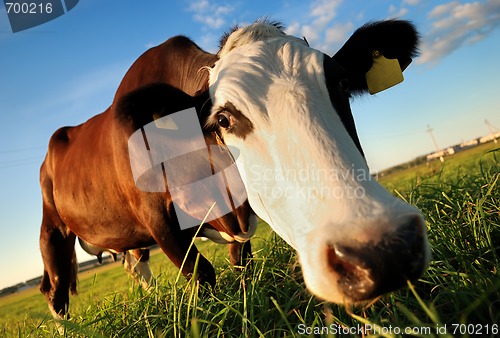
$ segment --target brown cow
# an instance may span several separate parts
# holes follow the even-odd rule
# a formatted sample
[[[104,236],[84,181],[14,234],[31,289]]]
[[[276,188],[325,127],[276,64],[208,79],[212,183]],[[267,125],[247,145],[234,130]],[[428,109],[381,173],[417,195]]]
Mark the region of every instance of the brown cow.
[[[207,144],[216,143],[218,134],[233,154],[252,209],[297,251],[307,289],[329,302],[350,303],[369,300],[406,285],[406,281],[420,277],[430,261],[430,250],[423,215],[418,209],[393,196],[371,177],[357,134],[349,102],[349,96],[379,92],[403,81],[402,72],[417,54],[419,35],[412,23],[396,20],[370,23],[357,30],[340,50],[331,57],[310,47],[306,41],[286,34],[280,25],[262,21],[235,30],[224,38],[217,56],[205,53],[187,38],[177,37],[143,55],[131,69],[119,89],[111,108],[79,127],[60,130],[53,136],[42,172],[42,184],[44,195],[44,221],[42,225],[42,250],[47,270],[42,287],[57,314],[64,314],[71,271],[66,268],[72,264],[74,234],[99,247],[125,250],[146,246],[155,240],[177,265],[185,253],[193,231],[179,231],[165,195],[141,192],[134,186],[125,141],[135,130],[152,121],[152,115],[173,113],[188,107],[196,107],[201,121],[208,121],[205,138]],[[245,206],[212,226],[221,231],[220,239],[230,236],[243,241],[253,229],[246,224],[250,210]],[[213,269],[206,260],[201,259],[199,279],[214,282]],[[185,210],[197,207],[203,199],[183,198]],[[195,256],[191,250],[183,273],[191,273]],[[151,74],[166,74],[155,79],[161,83],[137,89],[150,81]],[[196,165],[186,166],[185,175],[197,177]]]
[[[187,276],[193,273],[198,253],[196,247],[189,248],[197,228],[181,230],[168,189],[164,192],[143,192],[134,185],[127,145],[128,139],[136,130],[153,121],[153,116],[163,116],[195,106],[202,126],[208,113],[207,94],[208,73],[201,68],[214,65],[215,57],[203,51],[187,38],[177,37],[145,52],[131,67],[120,84],[111,107],[78,126],[60,128],[51,138],[47,155],[41,167],[40,178],[43,200],[43,218],[41,227],[40,244],[44,265],[44,272],[40,288],[55,318],[61,318],[67,314],[69,302],[69,290],[75,294],[77,268],[74,247],[76,235],[92,247],[90,251],[97,255],[104,250],[123,252],[130,250],[138,258],[145,253],[139,249],[157,243],[174,264],[180,268],[185,257],[182,273]],[[230,243],[231,262],[236,265],[244,264],[251,254],[248,240],[255,231],[257,220],[246,201],[231,213],[204,224],[198,234],[219,242]],[[222,147],[214,147],[209,159],[192,156],[178,160],[185,180],[194,181],[201,178],[198,168],[209,160],[213,168],[226,168],[234,161]],[[195,205],[189,201],[190,196],[186,196],[182,207],[188,210],[205,208],[200,212],[206,213],[212,200],[209,191],[199,191]],[[200,255],[197,278],[201,282],[215,283],[215,272],[209,261]],[[214,130],[204,130],[204,136],[207,146],[221,144]],[[143,275],[147,283],[149,269],[146,265]],[[205,205],[199,205],[200,198],[206,200]]]

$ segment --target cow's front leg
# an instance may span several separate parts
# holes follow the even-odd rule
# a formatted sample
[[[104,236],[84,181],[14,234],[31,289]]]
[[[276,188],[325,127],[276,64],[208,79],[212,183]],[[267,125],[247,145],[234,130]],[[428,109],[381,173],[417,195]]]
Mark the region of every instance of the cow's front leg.
[[[211,264],[198,250],[194,244],[191,244],[193,239],[191,231],[169,230],[165,230],[165,225],[163,230],[153,233],[154,238],[162,250],[177,267],[182,270],[183,275],[189,278],[189,277],[193,276],[198,255],[199,255],[199,259],[196,278],[200,283],[207,283],[214,287],[216,282],[215,271]]]
[[[229,251],[230,261],[233,266],[238,269],[243,269],[251,262],[252,254],[250,241],[242,243],[238,242],[234,242],[229,244]]]

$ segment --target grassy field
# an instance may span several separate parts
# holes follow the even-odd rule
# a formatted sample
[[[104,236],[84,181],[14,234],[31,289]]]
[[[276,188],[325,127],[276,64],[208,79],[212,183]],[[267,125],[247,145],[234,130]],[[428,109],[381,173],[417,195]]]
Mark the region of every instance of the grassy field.
[[[490,143],[446,158],[445,163],[435,162],[389,175],[379,179],[389,190],[422,210],[426,218],[433,257],[430,267],[421,279],[405,289],[385,296],[369,307],[345,308],[319,301],[306,291],[294,252],[265,225],[261,225],[253,242],[254,256],[253,267],[242,273],[233,270],[228,262],[226,247],[206,242],[195,242],[202,253],[215,264],[219,282],[213,291],[184,279],[161,252],[152,255],[152,269],[156,277],[153,292],[145,292],[126,276],[118,262],[80,275],[79,295],[71,298],[71,320],[63,323],[68,337],[266,337],[335,336],[361,336],[363,332],[387,337],[412,336],[431,337],[474,336],[480,333],[486,336],[500,336],[500,308],[500,151],[494,151],[500,146]],[[36,288],[0,299],[0,337],[46,337],[59,336],[42,296]]]

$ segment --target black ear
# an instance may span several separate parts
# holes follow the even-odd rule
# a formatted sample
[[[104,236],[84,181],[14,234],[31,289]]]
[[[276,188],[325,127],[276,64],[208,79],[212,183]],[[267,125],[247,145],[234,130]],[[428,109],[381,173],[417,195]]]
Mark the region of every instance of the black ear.
[[[374,58],[374,53],[382,54],[386,59],[398,59],[401,70],[407,69],[406,68],[414,57],[418,55],[418,48],[420,36],[415,27],[411,22],[400,20],[389,20],[368,23],[355,31],[354,33],[337,53],[333,57],[338,63],[346,69],[349,75],[349,91],[353,94],[362,94],[368,90],[366,79],[366,73],[371,69]]]
[[[117,118],[132,124],[135,130],[151,122],[155,119],[193,107],[196,109],[202,126],[204,125],[204,119],[209,115],[211,103],[208,91],[202,93],[193,97],[187,94],[179,89],[167,84],[161,83],[157,83],[144,86],[129,93],[120,98],[115,109]]]

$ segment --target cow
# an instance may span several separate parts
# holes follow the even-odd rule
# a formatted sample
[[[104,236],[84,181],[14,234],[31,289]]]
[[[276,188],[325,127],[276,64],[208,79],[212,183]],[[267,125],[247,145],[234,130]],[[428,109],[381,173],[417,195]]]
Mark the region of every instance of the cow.
[[[261,20],[244,27],[236,27],[222,38],[217,54],[206,53],[187,37],[175,37],[146,52],[141,58],[148,66],[143,69],[132,67],[125,77],[129,80],[119,88],[112,105],[92,126],[101,129],[101,138],[123,127],[124,121],[133,121],[126,134],[150,121],[155,113],[168,114],[189,106],[197,108],[206,134],[221,140],[233,155],[252,210],[297,252],[307,288],[318,297],[330,302],[346,304],[367,301],[401,287],[422,275],[430,261],[430,252],[423,215],[418,209],[394,197],[371,177],[356,129],[349,102],[351,97],[381,91],[401,81],[403,71],[418,53],[419,35],[412,23],[400,20],[373,22],[359,28],[333,57],[310,47],[307,40],[288,35],[279,23]],[[65,236],[83,235],[72,229],[91,212],[88,193],[81,198],[71,192],[85,192],[84,182],[74,186],[83,174],[81,167],[70,182],[58,177],[52,168],[71,138],[65,133],[53,136],[43,168],[44,216],[56,218],[59,242],[73,243],[59,240],[62,227]],[[136,221],[119,229],[129,229],[128,237],[141,238],[152,223],[172,230],[163,208],[160,212],[148,201],[164,198],[154,194],[136,192],[124,194],[119,190],[114,192],[120,203],[113,205],[116,221],[122,224],[127,217],[119,206],[147,206],[145,223]],[[53,181],[58,179],[70,188],[57,198],[74,197],[80,200],[67,202],[84,209],[74,216],[59,216]],[[131,179],[126,156],[119,156],[113,168],[120,168],[121,182]],[[107,150],[103,157],[110,158],[116,153],[126,154],[122,136],[113,135],[113,153]],[[203,282],[213,277],[213,267],[200,263],[197,279]],[[174,262],[168,250],[179,252],[176,241],[158,243]],[[161,83],[143,85],[150,74],[167,74]],[[119,235],[110,234],[108,240],[94,245],[110,248]],[[55,286],[46,284],[45,291],[50,306]],[[95,167],[90,158],[84,158],[85,171]],[[111,189],[108,181],[95,192],[101,194]],[[254,232],[240,223],[241,236]],[[98,225],[91,227],[96,234],[104,231]],[[55,248],[42,239],[42,246]],[[85,146],[90,147],[94,140],[88,139]],[[66,265],[72,256],[64,254]],[[71,162],[81,163],[75,155]],[[66,312],[60,305],[55,311]],[[136,246],[148,244],[137,240]],[[106,130],[98,126],[108,123]]]
[[[202,67],[214,65],[215,57],[203,52],[184,37],[177,37],[145,52],[128,70],[120,84],[110,107],[79,126],[59,128],[51,137],[47,154],[40,170],[43,214],[40,235],[40,246],[44,267],[40,290],[44,295],[54,318],[58,319],[68,317],[69,291],[75,295],[77,284],[77,264],[74,245],[77,236],[84,250],[98,257],[105,251],[125,253],[125,268],[139,274],[142,284],[148,284],[151,278],[148,262],[149,252],[148,247],[156,243],[185,276],[194,275],[197,264],[196,278],[202,283],[215,284],[215,271],[209,261],[201,255],[192,243],[193,235],[208,237],[218,243],[228,243],[231,263],[239,268],[244,267],[251,257],[250,238],[256,230],[257,220],[244,195],[244,201],[233,206],[231,212],[206,222],[202,226],[183,229],[179,224],[170,189],[160,192],[145,191],[137,188],[133,177],[129,153],[129,137],[144,126],[170,114],[195,107],[200,126],[205,124],[208,116],[208,72],[199,72]],[[203,178],[205,166],[219,171],[235,163],[232,156],[223,146],[215,129],[204,129],[202,141],[211,149],[209,159],[202,154],[175,158],[175,162],[180,171],[175,174],[177,179],[194,182]],[[181,212],[203,214],[220,209],[222,205],[215,205],[210,209],[213,202],[213,187],[203,188],[178,199]],[[232,182],[240,179],[236,169],[236,177],[226,170],[226,178]]]

